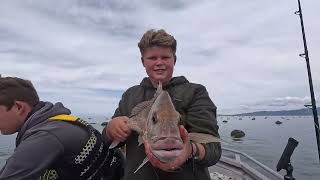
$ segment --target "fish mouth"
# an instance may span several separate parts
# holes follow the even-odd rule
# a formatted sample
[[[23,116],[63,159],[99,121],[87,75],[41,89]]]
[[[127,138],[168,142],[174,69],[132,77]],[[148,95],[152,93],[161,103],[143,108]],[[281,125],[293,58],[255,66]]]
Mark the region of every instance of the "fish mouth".
[[[166,163],[169,162],[173,161],[174,160],[181,155],[182,151],[182,149],[179,150],[177,149],[173,150],[153,150],[152,152],[155,157],[159,160]]]
[[[178,150],[183,148],[183,142],[181,138],[179,137],[155,137],[157,138],[152,138],[151,143],[151,148],[154,150],[166,150],[168,151],[177,149]]]
[[[169,162],[177,158],[181,153],[184,145],[182,139],[178,137],[160,137],[158,138],[154,138],[151,142],[152,153],[154,154],[156,158],[163,162]]]

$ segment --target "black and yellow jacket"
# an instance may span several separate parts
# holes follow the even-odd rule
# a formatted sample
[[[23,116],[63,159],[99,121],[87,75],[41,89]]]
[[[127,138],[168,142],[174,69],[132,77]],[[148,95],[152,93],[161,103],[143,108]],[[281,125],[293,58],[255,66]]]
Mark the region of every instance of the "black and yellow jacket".
[[[0,180],[43,180],[47,179],[54,180],[70,180],[75,179],[79,180],[90,179],[100,179],[103,173],[107,171],[113,156],[109,152],[108,146],[104,144],[100,133],[84,121],[76,117],[70,115],[71,112],[60,103],[52,104],[48,102],[40,102],[32,111],[18,133],[16,140],[16,147],[14,152],[11,157],[7,160],[6,164],[0,172]]]
[[[172,78],[169,84],[163,87],[170,94],[176,109],[182,116],[181,124],[184,125],[188,132],[196,132],[207,133],[219,137],[216,116],[216,107],[211,100],[205,87],[199,84],[190,83],[184,76]],[[143,160],[145,158],[144,147],[142,146],[138,146],[138,135],[134,131],[128,138],[126,142],[126,166],[125,179],[128,180],[154,179],[167,180],[210,180],[208,169],[208,167],[217,163],[221,155],[221,148],[220,143],[209,143],[205,145],[206,153],[205,157],[203,160],[195,162],[194,171],[193,169],[191,161],[187,161],[180,171],[174,172],[164,172],[158,169],[153,168],[149,162],[135,174],[134,172]],[[152,85],[148,78],[144,78],[139,85],[131,87],[123,94],[118,107],[115,112],[114,117],[121,116],[129,116],[132,110],[138,103],[152,99],[156,90]]]

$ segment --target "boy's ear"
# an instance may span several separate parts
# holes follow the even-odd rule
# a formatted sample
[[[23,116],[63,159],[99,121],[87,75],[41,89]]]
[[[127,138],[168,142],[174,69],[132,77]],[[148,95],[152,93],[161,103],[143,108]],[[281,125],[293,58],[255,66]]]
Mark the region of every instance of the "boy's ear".
[[[14,105],[17,107],[15,107],[18,111],[21,110],[23,107],[23,105],[21,101],[15,101]]]
[[[21,101],[15,101],[15,104],[14,105],[16,109],[16,112],[20,115],[25,115],[25,114],[27,115],[31,109],[31,108],[28,104],[28,103]]]

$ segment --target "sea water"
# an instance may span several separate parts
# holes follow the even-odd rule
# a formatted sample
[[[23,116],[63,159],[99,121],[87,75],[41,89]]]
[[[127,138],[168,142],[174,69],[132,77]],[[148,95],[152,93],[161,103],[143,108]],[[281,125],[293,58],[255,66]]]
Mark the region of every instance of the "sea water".
[[[254,121],[252,116],[244,116],[220,116],[218,119],[219,131],[221,138],[227,143],[222,143],[222,147],[230,148],[244,152],[274,170],[276,170],[276,166],[288,141],[289,136],[300,142],[292,154],[291,161],[294,169],[293,172],[293,176],[297,179],[320,180],[320,166],[318,156],[314,125],[312,116],[302,116],[304,117],[290,116],[283,117],[275,116],[270,116],[266,117],[262,116],[256,116]],[[0,168],[4,165],[6,160],[14,150],[15,144],[15,135],[0,135]],[[238,129],[244,131],[246,135],[241,141],[234,141],[230,136],[231,130]],[[93,126],[100,130],[104,128],[100,125],[103,120],[92,117],[88,122],[96,122]],[[279,126],[274,122],[278,120],[282,122]],[[285,174],[284,169],[280,173]],[[225,123],[222,121],[228,121]]]
[[[223,143],[223,146],[229,148],[244,152],[274,170],[276,170],[276,166],[290,137],[296,139],[299,143],[292,155],[291,160],[293,168],[293,176],[297,179],[320,180],[320,167],[317,149],[316,138],[313,117],[309,116],[300,117],[292,116],[283,117],[275,116],[263,117],[265,116],[256,116],[254,121],[252,117],[229,117],[225,116],[218,118],[218,123],[220,127],[219,132],[222,138],[230,143]],[[246,134],[242,141],[233,141],[230,136],[231,131],[235,129],[243,130]],[[274,123],[278,120],[283,123],[279,125]],[[281,170],[282,174],[285,174],[285,170]],[[223,124],[223,120],[229,121]]]

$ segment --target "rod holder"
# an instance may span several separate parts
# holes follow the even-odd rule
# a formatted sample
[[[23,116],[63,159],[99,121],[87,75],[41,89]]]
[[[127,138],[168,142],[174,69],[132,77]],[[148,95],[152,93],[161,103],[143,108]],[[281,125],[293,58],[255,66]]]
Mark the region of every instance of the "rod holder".
[[[288,142],[284,150],[278,163],[276,167],[277,169],[277,171],[279,171],[283,169],[286,170],[287,174],[284,177],[285,180],[292,180],[296,179],[292,176],[293,168],[293,167],[290,161],[290,159],[294,150],[297,146],[299,142],[293,138],[290,137],[288,140]]]

